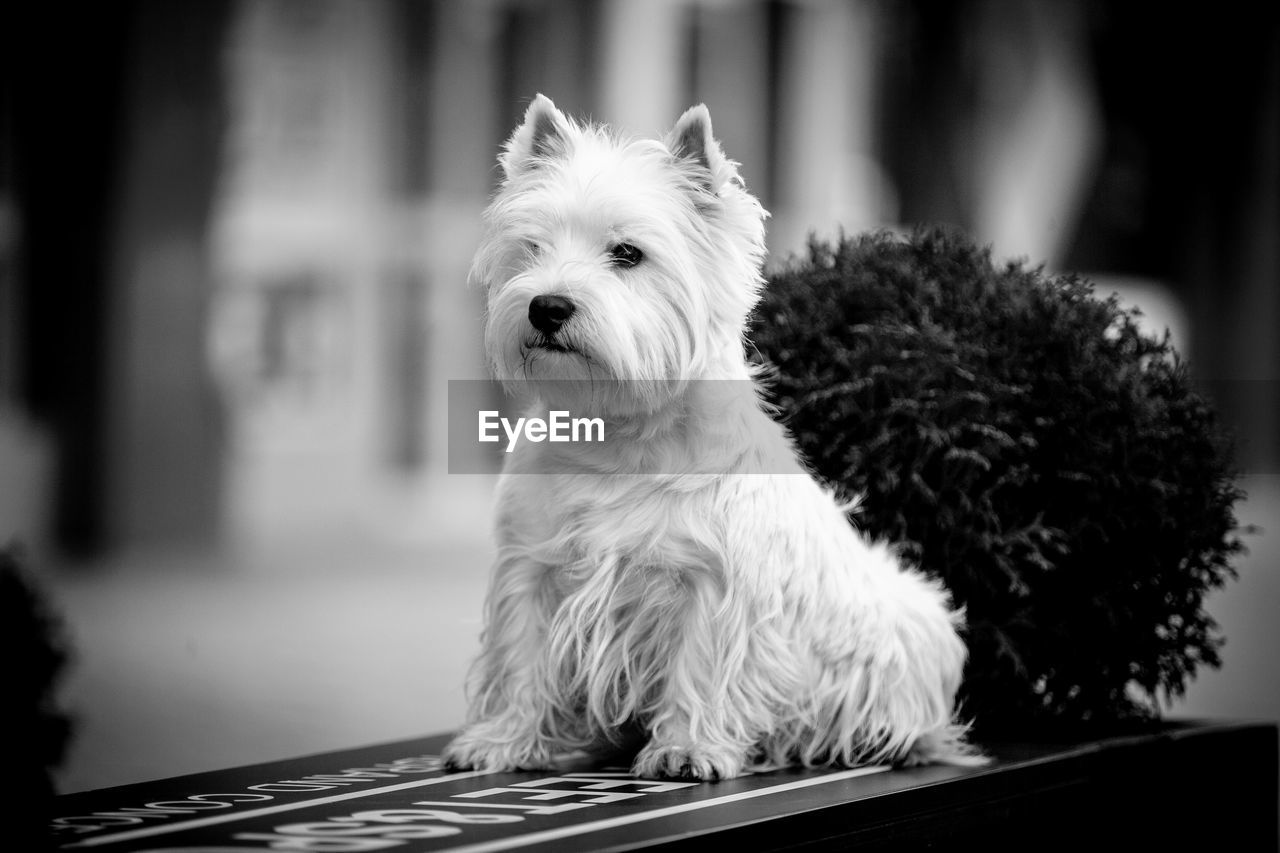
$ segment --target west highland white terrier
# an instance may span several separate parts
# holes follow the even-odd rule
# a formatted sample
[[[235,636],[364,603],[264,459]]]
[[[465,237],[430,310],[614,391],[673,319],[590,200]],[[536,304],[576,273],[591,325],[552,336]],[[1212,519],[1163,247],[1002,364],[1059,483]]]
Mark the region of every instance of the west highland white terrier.
[[[497,493],[498,554],[488,592],[481,654],[472,668],[468,723],[445,751],[450,766],[495,770],[545,768],[561,753],[642,737],[634,773],[712,780],[791,764],[849,766],[872,763],[978,763],[983,760],[965,741],[953,707],[966,655],[958,615],[941,584],[906,566],[886,544],[867,541],[851,524],[843,507],[809,475],[784,430],[771,416],[744,348],[745,324],[762,288],[765,212],[715,140],[706,106],[691,107],[664,139],[626,140],[606,128],[574,122],[539,94],[499,158],[505,177],[489,209],[471,277],[487,294],[486,347],[496,377],[527,392],[530,413],[581,412],[601,419],[610,440],[601,444],[523,441],[510,454]]]

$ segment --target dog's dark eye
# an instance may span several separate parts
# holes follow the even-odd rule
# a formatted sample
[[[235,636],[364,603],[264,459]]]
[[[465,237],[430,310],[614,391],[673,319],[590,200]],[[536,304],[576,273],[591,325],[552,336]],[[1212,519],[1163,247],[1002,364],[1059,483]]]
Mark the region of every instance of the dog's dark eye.
[[[609,250],[609,255],[612,265],[619,267],[628,268],[636,266],[643,258],[643,254],[640,249],[630,243],[619,243],[612,246]]]

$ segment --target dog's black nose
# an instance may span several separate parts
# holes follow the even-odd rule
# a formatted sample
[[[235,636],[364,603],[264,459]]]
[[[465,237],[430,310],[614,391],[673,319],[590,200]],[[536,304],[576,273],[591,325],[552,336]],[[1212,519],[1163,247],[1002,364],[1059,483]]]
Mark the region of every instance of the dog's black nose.
[[[533,298],[530,303],[528,315],[530,323],[538,330],[547,335],[554,335],[573,314],[576,307],[572,301],[565,297],[552,295],[540,295]]]

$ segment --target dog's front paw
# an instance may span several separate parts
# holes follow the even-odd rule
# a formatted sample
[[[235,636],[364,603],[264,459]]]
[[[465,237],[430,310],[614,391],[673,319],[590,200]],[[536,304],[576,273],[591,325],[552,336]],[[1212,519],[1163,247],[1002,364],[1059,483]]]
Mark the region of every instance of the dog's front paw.
[[[744,765],[744,756],[734,748],[714,746],[660,744],[650,743],[637,755],[633,765],[633,774],[643,777],[659,776],[712,781],[734,778],[742,773]]]
[[[491,772],[500,771],[546,769],[553,766],[553,753],[549,746],[535,738],[520,735],[495,722],[485,722],[470,726],[451,741],[444,750],[443,757],[446,767],[452,770],[464,770],[471,769]]]

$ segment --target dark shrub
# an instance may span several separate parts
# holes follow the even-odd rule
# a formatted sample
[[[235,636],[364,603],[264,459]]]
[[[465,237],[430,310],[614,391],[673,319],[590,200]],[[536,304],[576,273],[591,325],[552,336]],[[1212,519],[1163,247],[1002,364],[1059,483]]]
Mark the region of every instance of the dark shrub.
[[[1098,299],[1085,281],[1015,264],[995,266],[988,252],[953,234],[928,229],[906,239],[875,235],[810,246],[809,256],[774,274],[750,332],[762,357],[776,368],[772,397],[816,473],[845,494],[864,496],[856,520],[872,535],[899,543],[904,555],[943,579],[968,614],[969,661],[964,708],[983,728],[1051,721],[1066,723],[1112,722],[1156,716],[1159,697],[1180,695],[1200,664],[1218,665],[1221,637],[1202,605],[1205,594],[1235,575],[1229,561],[1241,550],[1233,506],[1242,493],[1236,488],[1230,450],[1212,409],[1193,389],[1187,370],[1168,341],[1147,337],[1114,299]]]
[[[0,547],[0,641],[7,654],[0,705],[7,730],[2,752],[8,772],[0,788],[9,821],[6,830],[6,850],[38,851],[54,848],[47,834],[54,793],[52,772],[61,761],[69,737],[70,721],[57,705],[56,685],[68,659],[61,623],[50,611],[44,595],[21,565],[21,551],[15,546]]]

